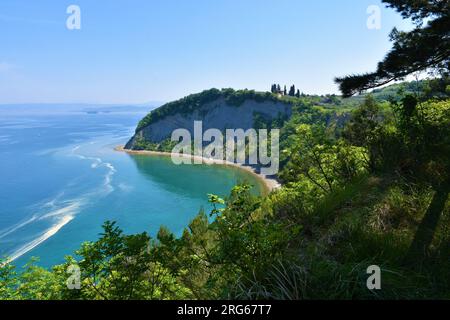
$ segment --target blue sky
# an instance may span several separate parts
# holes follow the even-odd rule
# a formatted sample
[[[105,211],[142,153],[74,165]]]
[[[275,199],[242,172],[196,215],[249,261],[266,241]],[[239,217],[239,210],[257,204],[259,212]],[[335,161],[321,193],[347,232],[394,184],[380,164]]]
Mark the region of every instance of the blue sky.
[[[148,101],[168,101],[212,87],[222,88],[226,87],[268,90],[272,83],[295,84],[304,93],[338,93],[332,78],[350,73],[371,71],[390,48],[388,34],[392,28],[409,29],[411,25],[391,9],[385,9],[379,0],[147,0],[1,0],[0,8],[0,103],[144,103]],[[66,29],[67,7],[72,4],[78,5],[81,10],[81,30]],[[381,30],[369,30],[365,24],[369,16],[366,11],[369,5],[381,6]]]

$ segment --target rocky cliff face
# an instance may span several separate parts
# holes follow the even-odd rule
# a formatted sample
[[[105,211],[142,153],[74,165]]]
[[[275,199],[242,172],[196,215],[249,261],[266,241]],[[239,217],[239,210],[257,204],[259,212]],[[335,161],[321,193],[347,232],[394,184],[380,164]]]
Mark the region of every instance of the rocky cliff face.
[[[268,100],[266,101],[257,101],[252,99],[248,99],[238,106],[231,105],[222,97],[204,104],[195,109],[192,113],[188,114],[176,113],[166,116],[153,123],[139,129],[127,144],[125,149],[134,149],[137,138],[142,138],[149,142],[158,143],[171,138],[172,132],[177,129],[186,129],[190,131],[193,136],[194,129],[194,121],[203,121],[203,132],[213,127],[220,130],[233,129],[242,129],[246,130],[254,127],[255,117],[257,115],[265,120],[270,121],[282,117],[290,117],[292,114],[292,105],[279,101]]]

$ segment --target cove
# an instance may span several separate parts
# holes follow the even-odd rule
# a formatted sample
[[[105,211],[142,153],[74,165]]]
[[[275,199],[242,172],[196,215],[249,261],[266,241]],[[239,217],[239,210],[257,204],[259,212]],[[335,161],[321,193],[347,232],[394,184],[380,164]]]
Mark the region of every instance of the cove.
[[[247,182],[255,186],[254,193],[262,193],[263,187],[257,177],[237,168],[215,165],[174,165],[169,157],[135,155],[114,151],[115,146],[122,144],[131,136],[136,122],[143,114],[113,114],[60,113],[49,115],[16,115],[0,118],[0,135],[5,141],[0,147],[0,160],[3,178],[0,182],[2,206],[0,210],[0,255],[15,257],[14,264],[21,267],[32,257],[39,257],[38,265],[47,267],[64,262],[65,255],[73,255],[83,242],[97,240],[104,221],[114,221],[128,234],[146,232],[155,237],[161,225],[166,227],[178,237],[202,208],[207,212],[211,209],[207,196],[210,192],[226,198],[233,186],[240,182]]]

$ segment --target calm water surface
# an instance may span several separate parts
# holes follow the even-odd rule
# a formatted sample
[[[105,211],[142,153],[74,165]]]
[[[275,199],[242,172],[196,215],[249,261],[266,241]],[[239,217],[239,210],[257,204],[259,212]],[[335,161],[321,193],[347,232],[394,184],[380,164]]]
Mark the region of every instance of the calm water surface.
[[[103,223],[107,220],[117,221],[118,225],[127,233],[148,232],[154,236],[162,224],[179,235],[201,208],[208,210],[207,193],[214,193],[225,197],[236,183],[246,181],[256,185],[255,192],[260,192],[261,188],[253,176],[240,170],[218,166],[174,166],[169,158],[126,154],[114,151],[114,147],[125,143],[132,134],[138,121],[145,115],[145,111],[115,112],[113,108],[106,113],[87,113],[80,107],[53,106],[46,108],[34,106],[0,106],[0,255],[15,258],[15,264],[21,266],[34,256],[40,257],[39,265],[46,267],[63,262],[65,255],[71,254],[85,241],[97,239]]]

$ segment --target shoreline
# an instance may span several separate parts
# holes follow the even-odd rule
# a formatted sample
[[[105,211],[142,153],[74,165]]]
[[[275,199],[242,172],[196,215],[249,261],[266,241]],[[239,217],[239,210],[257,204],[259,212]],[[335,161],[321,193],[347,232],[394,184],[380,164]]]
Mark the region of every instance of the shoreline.
[[[270,178],[254,171],[256,170],[252,167],[236,163],[229,162],[225,160],[221,160],[206,158],[201,156],[178,154],[176,154],[177,157],[181,157],[190,158],[193,160],[201,160],[203,165],[213,165],[230,166],[238,169],[243,170],[253,175],[261,184],[263,188],[264,195],[268,194],[275,190],[279,189],[281,185],[276,179]],[[134,154],[152,156],[158,156],[171,157],[173,153],[156,151],[140,150],[131,150],[125,149],[122,145],[114,148],[115,151],[128,153],[129,154]]]

